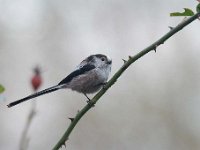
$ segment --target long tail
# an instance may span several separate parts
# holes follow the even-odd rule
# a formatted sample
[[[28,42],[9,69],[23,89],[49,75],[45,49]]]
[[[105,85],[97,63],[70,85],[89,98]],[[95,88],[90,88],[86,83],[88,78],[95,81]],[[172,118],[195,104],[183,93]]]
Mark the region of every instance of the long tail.
[[[6,106],[11,107],[12,107],[18,104],[31,99],[45,94],[50,93],[57,90],[62,88],[62,85],[58,85],[51,87],[41,91],[37,92],[26,97],[16,101],[12,102]]]

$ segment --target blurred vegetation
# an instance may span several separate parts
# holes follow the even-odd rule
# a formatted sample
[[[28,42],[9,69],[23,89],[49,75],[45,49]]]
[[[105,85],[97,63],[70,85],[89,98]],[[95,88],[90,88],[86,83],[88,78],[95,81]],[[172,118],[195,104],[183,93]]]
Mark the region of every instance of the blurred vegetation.
[[[184,8],[184,12],[176,12],[170,13],[170,16],[174,17],[185,16],[183,17],[192,16],[194,15],[194,11],[188,8]],[[196,7],[196,12],[199,12],[200,10],[200,2]],[[199,1],[200,0],[198,0],[198,1]]]
[[[0,84],[0,94],[4,92],[5,90],[4,86]]]

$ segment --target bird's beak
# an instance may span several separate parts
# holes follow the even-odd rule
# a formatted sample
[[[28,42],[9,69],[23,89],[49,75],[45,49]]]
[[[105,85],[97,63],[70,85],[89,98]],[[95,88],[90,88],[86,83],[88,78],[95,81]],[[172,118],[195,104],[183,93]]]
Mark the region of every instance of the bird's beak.
[[[107,62],[108,64],[112,64],[112,59],[109,57],[107,57]]]

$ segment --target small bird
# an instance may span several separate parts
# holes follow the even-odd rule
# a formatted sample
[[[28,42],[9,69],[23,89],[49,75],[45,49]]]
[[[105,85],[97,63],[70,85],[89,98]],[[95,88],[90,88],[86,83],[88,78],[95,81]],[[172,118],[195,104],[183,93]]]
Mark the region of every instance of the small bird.
[[[70,89],[77,92],[82,93],[86,96],[88,100],[87,102],[91,101],[87,95],[87,94],[91,94],[96,92],[102,88],[106,83],[108,79],[109,75],[111,71],[112,61],[108,56],[101,54],[97,54],[95,55],[91,55],[89,56],[80,63],[76,68],[76,69],[60,82],[56,85],[43,90],[30,95],[26,97],[16,101],[12,102],[6,106],[11,107],[23,102],[42,95],[45,94],[53,92],[60,89]]]

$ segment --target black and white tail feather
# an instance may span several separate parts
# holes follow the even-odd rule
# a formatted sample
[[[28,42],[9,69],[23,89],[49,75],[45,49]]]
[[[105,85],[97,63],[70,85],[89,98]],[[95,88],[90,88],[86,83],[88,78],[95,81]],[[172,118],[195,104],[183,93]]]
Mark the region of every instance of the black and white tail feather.
[[[55,85],[57,86],[53,86],[49,88],[43,90],[30,95],[19,100],[12,102],[6,106],[11,107],[23,102],[39,96],[49,93],[56,91],[63,88],[63,85]]]

